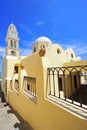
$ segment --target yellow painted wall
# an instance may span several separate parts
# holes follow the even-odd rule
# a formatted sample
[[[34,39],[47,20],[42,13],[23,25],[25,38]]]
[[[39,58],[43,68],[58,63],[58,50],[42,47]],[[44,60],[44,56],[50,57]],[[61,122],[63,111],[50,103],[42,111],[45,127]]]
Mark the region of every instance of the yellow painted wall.
[[[87,60],[80,60],[80,61],[68,62],[64,63],[63,65],[64,67],[71,66],[78,66],[87,65]]]
[[[43,58],[40,57],[38,53],[36,53],[22,60],[21,64],[24,66],[24,70],[25,70],[27,75],[32,77],[36,77],[36,87],[37,103],[35,103],[28,97],[23,94],[22,87],[23,84],[21,84],[23,79],[20,75],[21,74],[21,70],[20,68],[19,76],[20,84],[19,82],[20,87],[19,94],[15,92],[14,88],[13,87],[12,94],[9,90],[8,99],[9,103],[16,109],[23,118],[31,124],[35,130],[86,130],[87,128],[87,121],[81,119],[75,116],[68,112],[56,105],[57,104],[52,103],[44,98],[44,94],[46,86],[46,75],[47,77],[46,70],[46,63],[44,63]]]

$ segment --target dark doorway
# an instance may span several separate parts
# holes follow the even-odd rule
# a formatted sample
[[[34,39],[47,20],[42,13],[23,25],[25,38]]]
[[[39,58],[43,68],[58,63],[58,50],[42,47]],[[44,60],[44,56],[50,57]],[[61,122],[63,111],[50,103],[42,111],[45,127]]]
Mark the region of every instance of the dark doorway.
[[[62,78],[58,78],[59,86],[59,91],[62,91]]]
[[[27,88],[27,90],[30,90],[30,85],[28,83]]]
[[[74,84],[75,90],[77,87],[77,79],[75,74],[74,76]]]

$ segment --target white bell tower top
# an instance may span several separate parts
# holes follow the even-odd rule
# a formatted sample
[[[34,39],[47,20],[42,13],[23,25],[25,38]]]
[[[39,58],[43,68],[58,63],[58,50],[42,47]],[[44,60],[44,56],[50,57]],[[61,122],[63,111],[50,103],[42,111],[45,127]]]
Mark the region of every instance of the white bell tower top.
[[[18,33],[16,28],[14,24],[10,24],[7,31],[6,40],[7,45],[6,46],[6,55],[13,56],[19,56],[19,50],[18,43],[19,45],[18,41],[19,43]]]

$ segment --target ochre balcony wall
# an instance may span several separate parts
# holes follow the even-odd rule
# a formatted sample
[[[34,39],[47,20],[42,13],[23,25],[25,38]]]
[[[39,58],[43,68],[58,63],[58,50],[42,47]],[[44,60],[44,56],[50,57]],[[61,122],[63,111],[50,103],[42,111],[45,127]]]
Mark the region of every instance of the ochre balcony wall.
[[[16,93],[13,85],[12,92],[9,91],[8,96],[8,102],[13,106],[15,110],[17,110],[22,117],[27,121],[28,121],[31,126],[36,130],[86,130],[87,128],[87,121],[80,118],[72,114],[61,108],[54,103],[47,100],[46,101],[46,97],[44,97],[45,94],[43,93],[46,92],[44,89],[46,85],[46,73],[47,75],[46,69],[44,64],[45,63],[41,61],[44,59],[40,57],[38,53],[36,53],[24,59],[23,59],[21,63],[25,70],[27,74],[27,76],[36,77],[36,91],[37,101],[35,102],[31,99],[29,97],[25,96],[22,90],[23,84],[23,78],[21,78],[21,71],[20,69],[19,76],[19,93]]]

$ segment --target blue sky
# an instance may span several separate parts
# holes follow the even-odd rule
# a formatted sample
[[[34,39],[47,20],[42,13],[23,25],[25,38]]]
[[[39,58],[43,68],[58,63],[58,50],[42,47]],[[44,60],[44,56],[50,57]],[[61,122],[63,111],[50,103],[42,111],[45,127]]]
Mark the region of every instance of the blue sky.
[[[20,48],[20,51],[21,55],[27,55],[31,53],[31,50],[33,42],[39,37],[42,36],[46,36],[52,40],[52,41],[61,45],[64,49],[69,48],[73,48],[77,56],[79,56],[83,59],[87,59],[87,0],[6,0],[1,0],[0,3],[0,72],[1,70],[1,66],[2,56],[5,52],[5,47],[6,45],[5,40],[6,34],[9,24],[13,22],[15,25],[18,31],[20,40],[19,44]]]

